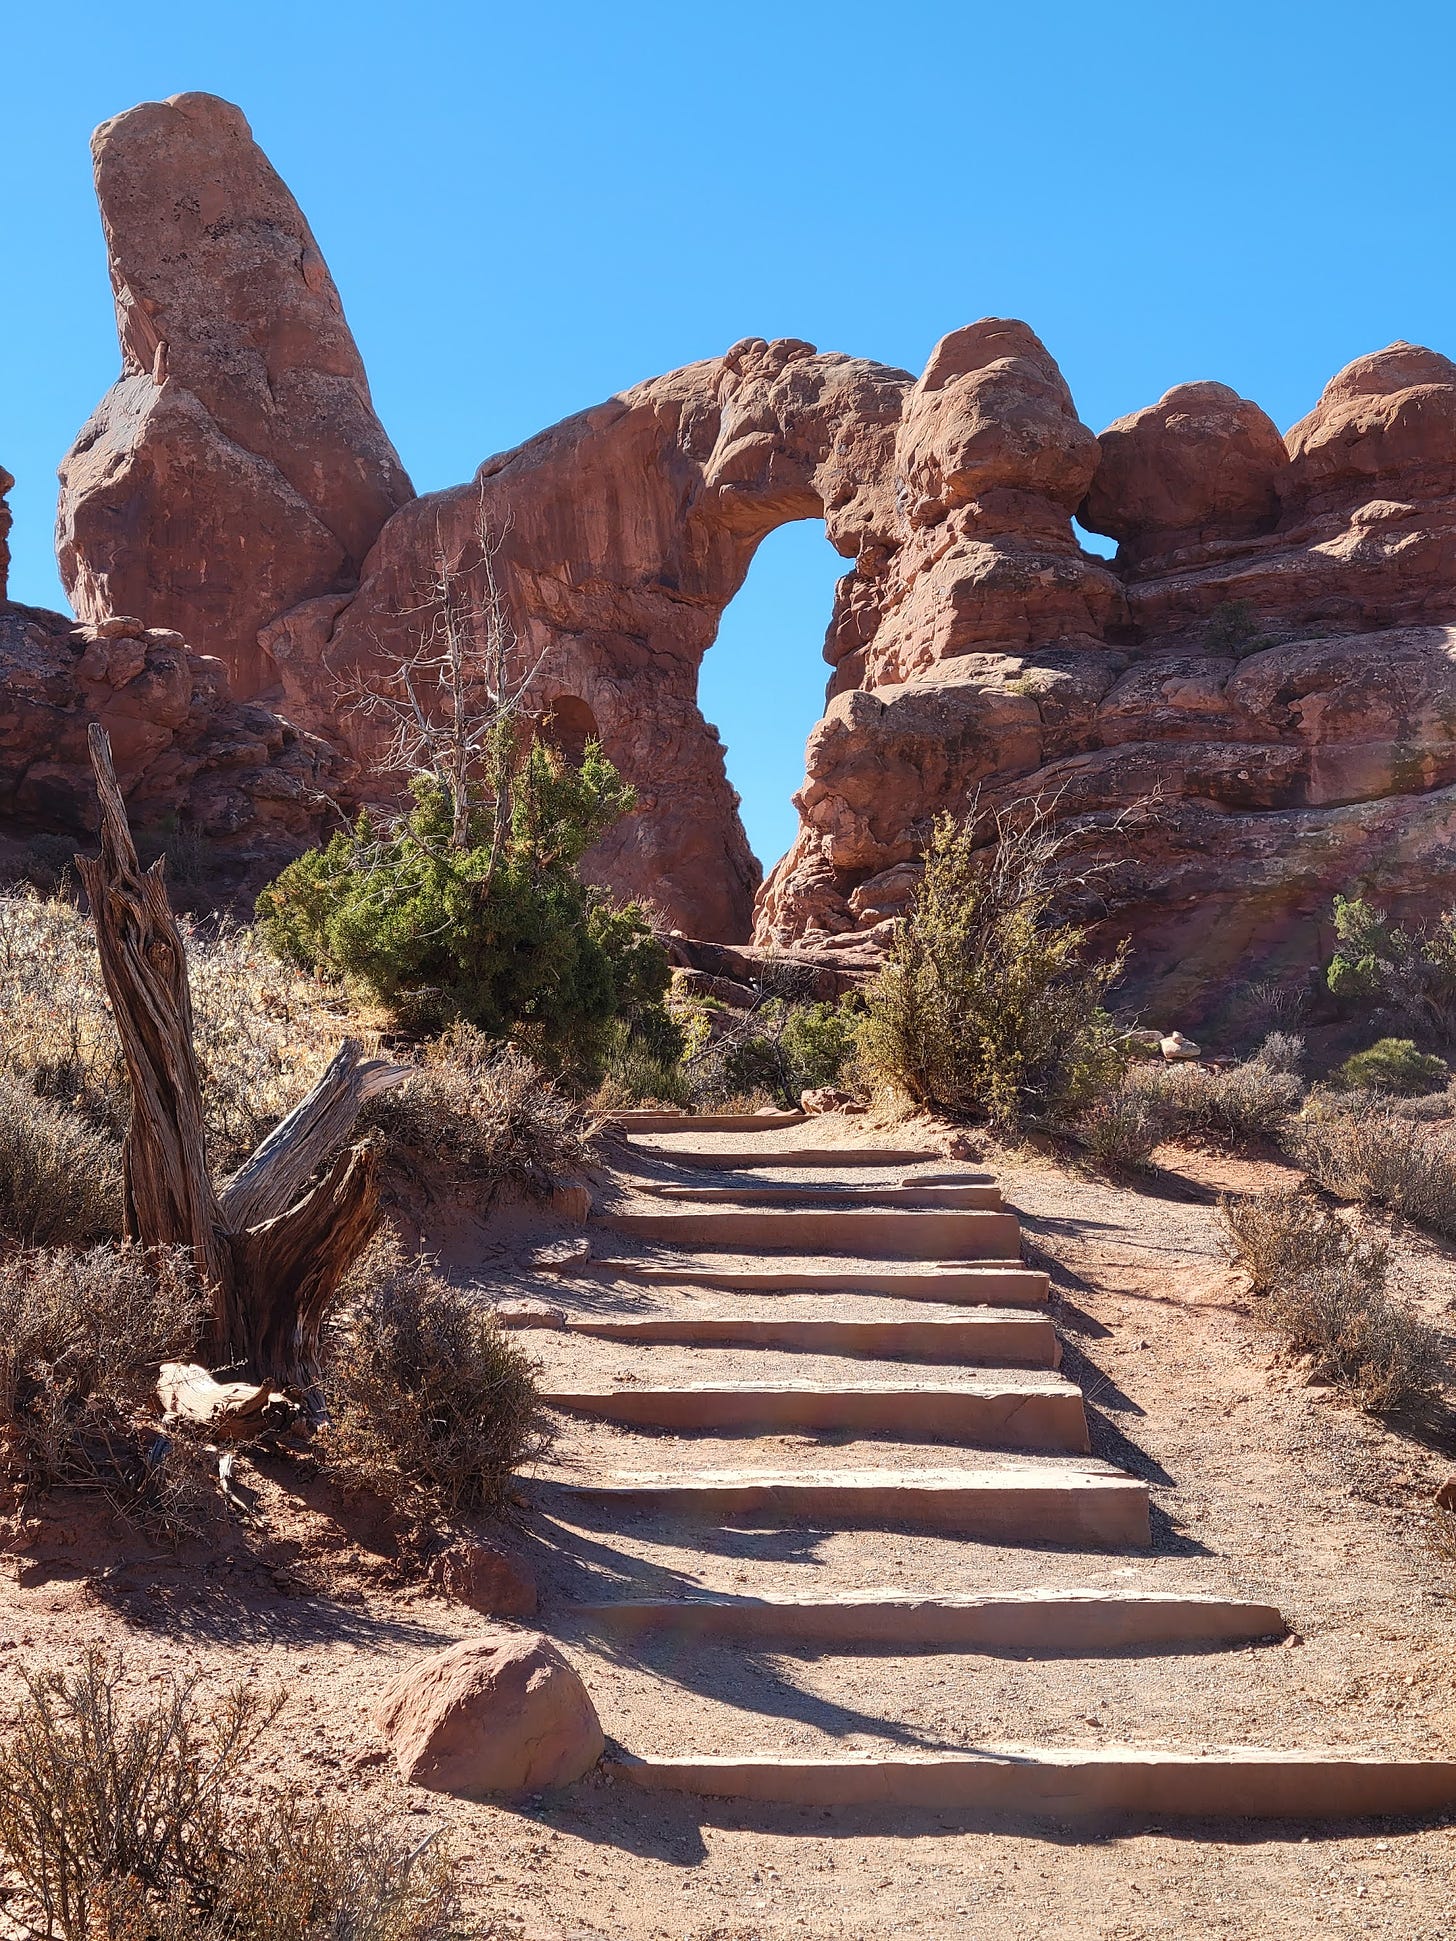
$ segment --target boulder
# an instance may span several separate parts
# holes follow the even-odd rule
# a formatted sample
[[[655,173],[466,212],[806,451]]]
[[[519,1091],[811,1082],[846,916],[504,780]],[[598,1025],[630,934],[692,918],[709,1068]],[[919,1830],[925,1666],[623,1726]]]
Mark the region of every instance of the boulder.
[[[259,630],[301,599],[350,589],[384,521],[413,495],[409,480],[373,409],[367,379],[327,265],[298,206],[255,142],[241,110],[213,95],[189,93],[137,106],[98,127],[91,146],[115,298],[123,371],[64,459],[58,531],[62,578],[80,617],[92,621],[119,610],[180,630],[199,651],[222,659],[241,698],[251,698],[276,685],[277,672],[258,642]]]
[[[538,1605],[538,1593],[535,1577],[521,1560],[480,1540],[462,1540],[451,1543],[430,1561],[429,1581],[447,1596],[489,1616],[519,1618],[534,1616]]]
[[[1162,1036],[1160,1043],[1161,1057],[1167,1062],[1196,1061],[1202,1057],[1201,1046],[1180,1032],[1175,1030]]]
[[[405,1782],[438,1791],[473,1796],[527,1792],[571,1784],[585,1775],[603,1755],[604,1739],[595,1709],[578,1675],[548,1638],[537,1632],[495,1629],[430,1656],[403,1674],[387,1691],[373,1714]]]
[[[563,1330],[567,1325],[566,1310],[547,1302],[530,1298],[516,1298],[495,1302],[491,1312],[499,1326],[510,1329],[534,1329]]]

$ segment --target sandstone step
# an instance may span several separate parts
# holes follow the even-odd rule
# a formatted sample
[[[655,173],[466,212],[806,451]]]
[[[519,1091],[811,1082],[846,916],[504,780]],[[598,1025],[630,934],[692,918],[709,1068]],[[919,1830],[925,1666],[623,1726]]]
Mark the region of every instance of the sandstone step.
[[[902,1208],[999,1210],[1003,1204],[1000,1189],[995,1183],[964,1182],[928,1185],[910,1182],[887,1185],[825,1185],[775,1182],[734,1184],[662,1184],[646,1189],[656,1199],[717,1205],[863,1208],[869,1210]]]
[[[636,1513],[675,1515],[717,1521],[759,1516],[851,1526],[907,1525],[1008,1542],[1143,1547],[1151,1542],[1147,1485],[1125,1474],[1088,1471],[1069,1464],[1034,1468],[904,1470],[704,1471],[674,1476],[620,1474],[589,1483],[538,1484],[564,1511],[572,1502]]]
[[[1090,1453],[1090,1443],[1081,1390],[1051,1374],[941,1384],[737,1382],[542,1390],[541,1400],[547,1407],[642,1428],[715,1433],[841,1432],[896,1435],[909,1440],[950,1438],[966,1444],[996,1448]]]
[[[672,1164],[727,1172],[750,1168],[785,1167],[808,1169],[839,1166],[845,1169],[911,1166],[935,1158],[936,1154],[911,1148],[829,1147],[819,1148],[759,1149],[744,1147],[718,1150],[652,1146],[641,1146],[636,1149],[646,1156],[670,1160]]]
[[[968,1650],[1024,1656],[1089,1656],[1101,1653],[1192,1645],[1212,1647],[1285,1636],[1288,1625],[1274,1606],[1207,1595],[1066,1590],[1001,1593],[922,1594],[877,1588],[815,1597],[791,1593],[613,1601],[563,1606],[565,1614],[594,1630],[622,1634],[663,1633],[780,1644]]]
[[[685,1315],[571,1320],[570,1332],[621,1342],[648,1345],[750,1347],[921,1362],[950,1362],[991,1366],[1056,1368],[1060,1361],[1060,1345],[1049,1318],[1039,1315],[975,1315],[909,1319],[852,1320],[809,1317],[775,1318]]]
[[[723,1757],[618,1755],[607,1764],[615,1778],[644,1790],[813,1807],[887,1806],[1070,1818],[1128,1814],[1151,1820],[1234,1817],[1307,1821],[1438,1813],[1456,1806],[1456,1760],[1418,1760],[1353,1753],[1243,1749],[1193,1753],[1140,1748],[1052,1749],[1005,1747],[972,1754],[916,1753]]]
[[[767,1111],[762,1113],[691,1114],[672,1110],[644,1109],[617,1110],[609,1115],[609,1121],[627,1132],[656,1133],[688,1132],[703,1133],[766,1131],[796,1126],[807,1121],[808,1114],[800,1110]]]
[[[885,1268],[871,1271],[858,1262],[808,1268],[795,1263],[752,1268],[714,1269],[691,1263],[672,1265],[626,1257],[597,1257],[584,1262],[568,1262],[558,1271],[626,1280],[649,1286],[672,1286],[707,1291],[754,1293],[768,1295],[806,1293],[838,1297],[848,1293],[867,1293],[889,1298],[962,1305],[1041,1307],[1049,1300],[1049,1276],[1043,1271],[1024,1267],[1018,1260],[969,1262],[962,1266],[941,1265],[910,1269]]]
[[[833,1208],[694,1208],[623,1210],[598,1216],[593,1224],[613,1232],[670,1245],[694,1245],[721,1251],[757,1248],[780,1253],[793,1251],[855,1255],[861,1258],[894,1258],[944,1261],[974,1258],[1005,1260],[1019,1252],[1020,1234],[1017,1218],[1007,1211]]]

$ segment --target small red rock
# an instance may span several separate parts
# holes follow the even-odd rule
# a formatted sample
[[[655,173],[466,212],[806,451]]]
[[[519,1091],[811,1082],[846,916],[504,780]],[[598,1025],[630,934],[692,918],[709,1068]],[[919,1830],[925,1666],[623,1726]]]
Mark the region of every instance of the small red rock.
[[[494,1631],[429,1656],[398,1679],[388,1690],[373,1714],[407,1783],[467,1796],[522,1792],[567,1785],[583,1777],[601,1757],[605,1742],[596,1711],[577,1673],[548,1639],[536,1632]]]
[[[485,1614],[500,1617],[530,1617],[537,1612],[538,1592],[534,1576],[521,1560],[484,1542],[462,1540],[451,1544],[430,1562],[429,1580],[447,1596]]]
[[[1456,1514],[1456,1473],[1444,1481],[1436,1492],[1434,1500],[1437,1508],[1451,1513]]]

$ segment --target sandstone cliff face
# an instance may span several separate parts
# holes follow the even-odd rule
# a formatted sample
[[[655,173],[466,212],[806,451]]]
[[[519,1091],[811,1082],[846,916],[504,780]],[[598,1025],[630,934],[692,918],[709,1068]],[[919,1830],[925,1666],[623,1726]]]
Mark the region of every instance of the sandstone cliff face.
[[[139,106],[102,125],[93,139],[96,184],[111,267],[124,370],[63,461],[57,544],[63,580],[79,616],[90,621],[118,612],[182,631],[198,650],[226,662],[238,693],[251,698],[275,685],[276,675],[256,641],[259,629],[301,598],[353,587],[366,552],[388,516],[413,495],[409,481],[372,408],[367,380],[328,269],[298,206],[255,143],[241,111],[211,95],[185,94]]]

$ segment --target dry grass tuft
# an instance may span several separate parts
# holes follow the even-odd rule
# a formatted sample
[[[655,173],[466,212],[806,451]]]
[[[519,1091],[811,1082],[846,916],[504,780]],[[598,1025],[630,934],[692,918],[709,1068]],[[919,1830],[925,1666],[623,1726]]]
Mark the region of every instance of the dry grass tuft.
[[[0,1236],[30,1247],[66,1243],[85,1246],[121,1232],[120,1144],[112,1133],[95,1128],[81,1116],[35,1094],[0,1071]]]
[[[467,1510],[504,1511],[514,1471],[550,1446],[538,1397],[535,1365],[479,1303],[442,1280],[424,1255],[407,1256],[393,1234],[378,1239],[350,1275],[328,1345],[324,1384],[328,1416],[318,1438],[323,1460],[343,1485],[366,1490],[391,1506],[407,1529]]]
[[[1249,1275],[1254,1291],[1264,1296],[1260,1319],[1283,1336],[1294,1353],[1307,1357],[1313,1373],[1348,1388],[1365,1408],[1384,1413],[1417,1405],[1435,1392],[1445,1371],[1440,1339],[1387,1287],[1391,1255],[1385,1241],[1359,1236],[1339,1217],[1302,1192],[1276,1191],[1241,1199],[1224,1198],[1220,1206],[1234,1259]]]
[[[122,1696],[120,1666],[93,1649],[77,1673],[30,1676],[14,1731],[0,1752],[0,1853],[18,1880],[33,1930],[61,1941],[443,1941],[458,1930],[458,1901],[451,1858],[437,1842],[409,1843],[380,1826],[358,1827],[339,1808],[290,1798],[243,1811],[229,1795],[242,1789],[248,1761],[280,1710],[282,1700],[239,1687],[210,1713],[202,1711],[196,1678],[176,1678],[134,1705]]]
[[[408,1085],[373,1102],[367,1119],[386,1134],[398,1159],[430,1183],[442,1172],[484,1187],[489,1197],[507,1186],[544,1200],[559,1183],[587,1172],[593,1161],[598,1122],[559,1090],[517,1046],[497,1043],[469,1025],[458,1025],[426,1048],[421,1072]]]

